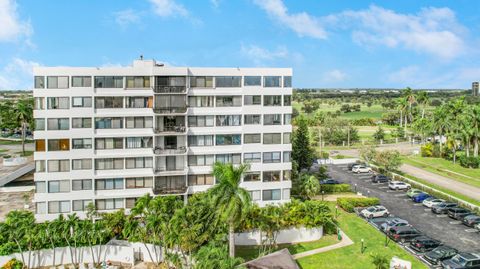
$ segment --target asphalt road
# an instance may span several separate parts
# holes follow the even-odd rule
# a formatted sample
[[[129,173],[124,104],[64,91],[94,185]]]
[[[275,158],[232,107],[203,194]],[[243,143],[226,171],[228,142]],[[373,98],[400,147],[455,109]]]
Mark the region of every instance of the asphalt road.
[[[381,200],[381,204],[385,206],[393,215],[406,220],[413,226],[424,234],[428,236],[441,241],[445,244],[455,248],[461,251],[480,251],[480,234],[475,230],[464,225],[459,221],[454,220],[445,215],[438,215],[434,214],[420,203],[418,204],[414,203],[406,196],[405,191],[396,191],[388,190],[388,183],[381,183],[373,184],[371,181],[371,174],[354,174],[347,169],[346,165],[329,165],[328,169],[330,177],[343,183],[347,183],[351,184],[354,190],[356,184],[357,192],[373,197],[377,197]]]

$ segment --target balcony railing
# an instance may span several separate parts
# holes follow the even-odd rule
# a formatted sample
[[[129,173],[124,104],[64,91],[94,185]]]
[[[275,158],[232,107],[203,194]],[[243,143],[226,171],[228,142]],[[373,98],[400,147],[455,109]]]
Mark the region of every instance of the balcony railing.
[[[184,146],[179,146],[181,147],[171,148],[154,147],[153,152],[155,154],[162,154],[169,155],[178,154],[182,154],[186,153],[186,147]]]
[[[187,173],[187,167],[179,167],[171,168],[162,166],[160,167],[155,168],[155,173],[170,172],[182,172]]]
[[[165,126],[161,128],[155,128],[155,133],[162,133],[166,132],[175,133],[184,133],[186,131],[186,127],[184,126]]]
[[[185,194],[187,191],[187,186],[166,187],[163,186],[153,187],[153,192],[155,195],[170,194]]]
[[[154,85],[153,89],[155,93],[186,93],[186,86],[157,86],[159,85],[155,86]]]
[[[184,113],[187,111],[187,107],[185,106],[181,107],[157,107],[153,109],[154,111],[154,113],[161,114],[178,113]]]

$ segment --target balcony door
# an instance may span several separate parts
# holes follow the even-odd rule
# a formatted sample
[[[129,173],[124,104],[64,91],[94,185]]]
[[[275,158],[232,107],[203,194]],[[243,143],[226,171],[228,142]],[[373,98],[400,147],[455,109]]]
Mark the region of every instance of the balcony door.
[[[166,159],[166,170],[168,171],[172,171],[176,170],[176,156],[167,156]]]

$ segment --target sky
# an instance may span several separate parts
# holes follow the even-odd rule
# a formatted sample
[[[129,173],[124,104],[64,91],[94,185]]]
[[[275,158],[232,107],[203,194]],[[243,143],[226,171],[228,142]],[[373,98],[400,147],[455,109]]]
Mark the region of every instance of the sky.
[[[172,66],[265,67],[293,67],[293,86],[299,88],[402,88],[407,87],[428,89],[441,88],[470,88],[472,81],[480,80],[480,0],[431,0],[373,1],[351,0],[335,1],[287,0],[58,0],[0,0],[0,90],[30,89],[33,83],[32,66],[128,66],[141,55],[146,59],[154,59]]]

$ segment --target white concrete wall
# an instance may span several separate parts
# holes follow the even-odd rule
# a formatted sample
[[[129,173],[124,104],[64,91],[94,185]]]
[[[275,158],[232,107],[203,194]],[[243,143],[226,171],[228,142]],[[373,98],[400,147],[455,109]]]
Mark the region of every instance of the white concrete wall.
[[[277,244],[294,243],[298,243],[311,241],[315,241],[321,239],[323,235],[323,227],[313,228],[309,228],[301,227],[299,228],[293,228],[281,230],[278,235],[276,241]],[[259,230],[249,232],[237,233],[235,235],[235,245],[260,245],[262,241]],[[263,232],[262,236],[263,236],[265,240],[265,233]]]

